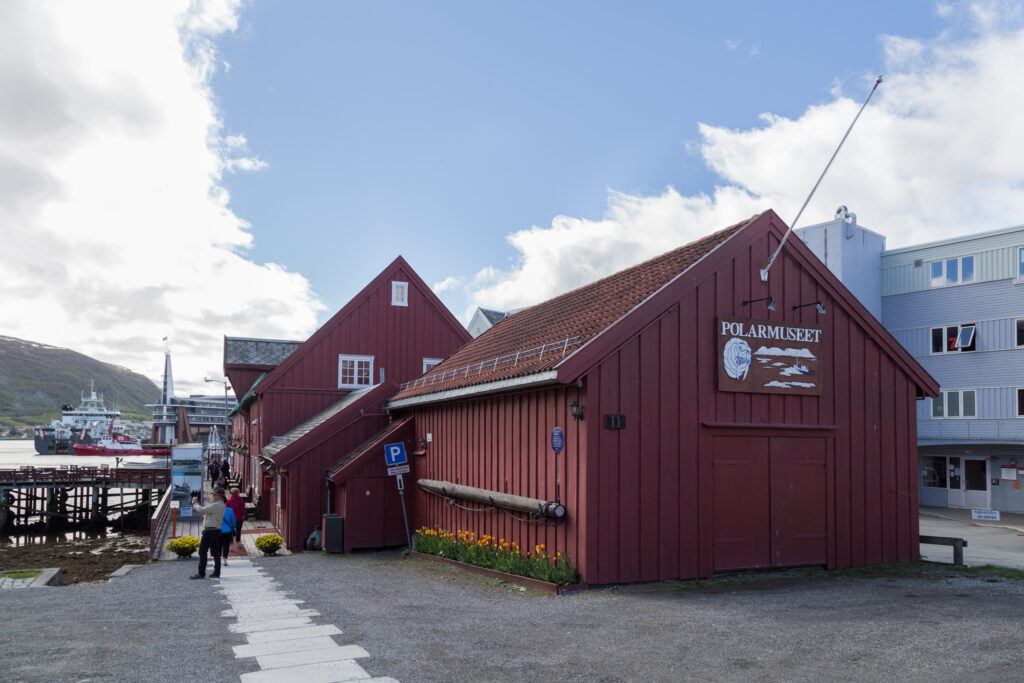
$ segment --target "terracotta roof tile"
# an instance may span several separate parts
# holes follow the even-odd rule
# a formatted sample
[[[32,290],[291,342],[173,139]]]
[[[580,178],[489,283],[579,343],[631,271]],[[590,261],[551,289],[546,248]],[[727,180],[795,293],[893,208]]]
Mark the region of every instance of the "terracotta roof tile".
[[[509,316],[498,325],[492,327],[413,383],[409,383],[392,397],[392,401],[543,372],[551,369],[687,269],[742,228],[748,219],[679,248]]]

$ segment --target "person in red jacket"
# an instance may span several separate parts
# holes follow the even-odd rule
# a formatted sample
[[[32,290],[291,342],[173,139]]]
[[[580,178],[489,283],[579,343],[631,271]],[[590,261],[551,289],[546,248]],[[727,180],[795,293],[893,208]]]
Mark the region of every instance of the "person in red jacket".
[[[245,515],[245,503],[239,495],[239,489],[235,487],[230,488],[231,495],[226,501],[226,506],[231,508],[235,514],[236,524],[234,534],[235,544],[241,544],[241,533],[242,525]]]

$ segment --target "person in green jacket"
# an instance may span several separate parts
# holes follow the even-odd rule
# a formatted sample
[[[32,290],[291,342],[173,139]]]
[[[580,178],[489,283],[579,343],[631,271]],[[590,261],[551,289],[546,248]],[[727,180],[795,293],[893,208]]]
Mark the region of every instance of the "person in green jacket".
[[[206,567],[209,553],[212,551],[214,562],[214,570],[211,576],[216,579],[220,576],[221,562],[221,529],[226,510],[225,499],[225,493],[223,488],[214,488],[213,493],[213,500],[209,505],[203,506],[197,505],[198,499],[194,493],[192,500],[193,511],[203,514],[203,529],[199,549],[199,561],[198,572],[189,578],[193,579],[204,579],[206,574]]]

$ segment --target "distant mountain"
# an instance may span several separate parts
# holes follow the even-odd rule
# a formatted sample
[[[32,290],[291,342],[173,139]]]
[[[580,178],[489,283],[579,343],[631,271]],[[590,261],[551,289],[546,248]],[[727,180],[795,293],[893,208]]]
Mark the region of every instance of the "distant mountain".
[[[107,409],[122,410],[124,420],[150,420],[153,414],[144,405],[159,401],[160,389],[150,379],[124,368],[99,361],[74,351],[0,335],[0,423],[11,426],[41,424],[60,417],[62,404],[78,407],[83,392],[88,393],[91,379],[95,384],[96,393],[103,394]]]

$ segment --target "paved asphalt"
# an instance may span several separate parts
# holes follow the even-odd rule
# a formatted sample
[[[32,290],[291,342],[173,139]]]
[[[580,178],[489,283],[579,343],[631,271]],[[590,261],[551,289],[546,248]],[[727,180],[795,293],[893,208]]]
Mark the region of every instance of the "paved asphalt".
[[[864,573],[811,571],[737,575],[708,581],[626,586],[555,597],[537,594],[444,565],[389,551],[332,556],[316,553],[253,559],[288,592],[322,614],[313,622],[340,626],[339,644],[359,644],[372,655],[358,662],[373,677],[389,676],[404,681],[860,680],[1001,681],[1018,679],[1024,635],[1024,581],[927,564]],[[231,647],[245,642],[242,635],[230,633],[220,612],[229,605],[211,581],[188,581],[195,563],[170,561],[139,568],[112,583],[0,591],[0,680],[23,681],[229,681],[257,668],[251,659],[234,660]]]
[[[972,519],[970,510],[923,507],[920,514],[920,534],[928,535],[965,538],[969,544],[964,550],[965,565],[973,567],[991,565],[1024,570],[1024,515],[1002,512],[1000,521],[981,521]],[[953,548],[947,546],[921,545],[921,551],[924,560],[946,563],[952,562]]]

